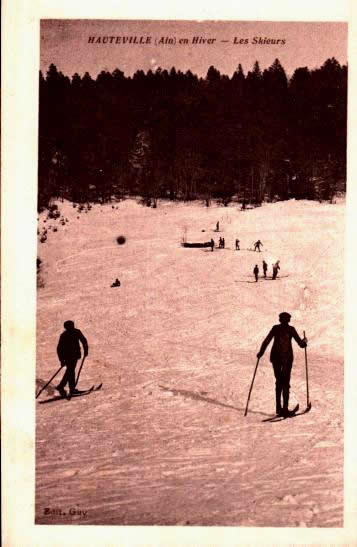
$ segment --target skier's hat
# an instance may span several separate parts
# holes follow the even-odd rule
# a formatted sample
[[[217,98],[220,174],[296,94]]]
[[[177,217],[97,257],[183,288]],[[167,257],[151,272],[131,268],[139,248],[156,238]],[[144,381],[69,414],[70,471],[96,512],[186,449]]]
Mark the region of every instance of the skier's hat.
[[[68,320],[64,322],[64,328],[68,330],[69,329],[73,329],[74,327],[74,322],[72,320]]]
[[[283,320],[287,320],[290,321],[291,317],[291,315],[290,314],[286,312],[283,312],[279,314],[279,319],[285,321]]]

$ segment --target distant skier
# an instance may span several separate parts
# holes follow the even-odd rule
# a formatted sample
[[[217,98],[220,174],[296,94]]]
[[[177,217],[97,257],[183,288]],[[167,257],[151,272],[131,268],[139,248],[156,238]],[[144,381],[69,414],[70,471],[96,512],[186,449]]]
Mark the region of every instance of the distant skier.
[[[291,372],[293,361],[293,353],[291,341],[293,337],[301,348],[307,347],[307,340],[304,336],[302,340],[293,326],[288,325],[292,316],[288,312],[283,312],[278,315],[280,323],[273,326],[268,335],[263,342],[257,356],[260,359],[263,355],[267,347],[274,337],[274,340],[270,355],[270,360],[272,364],[276,381],[276,414],[286,417],[292,414],[288,408],[289,399],[290,381]],[[283,409],[281,406],[281,395],[283,395]]]
[[[210,242],[211,250],[213,253],[215,243],[214,242],[213,238],[212,237]]]
[[[259,270],[258,265],[255,265],[253,272],[254,273],[256,282],[258,282],[258,278]]]
[[[221,236],[219,239],[219,248],[223,248],[223,239]]]
[[[118,278],[116,278],[116,280],[112,283],[111,287],[120,287],[120,282]]]
[[[235,241],[235,246],[236,250],[240,250],[240,244],[239,246],[240,242],[240,241],[241,240],[237,239]]]
[[[259,239],[256,243],[255,241],[254,247],[254,251],[256,251],[258,248],[259,253],[260,251],[261,253],[260,246],[263,246],[262,242]]]
[[[272,264],[272,268],[273,272],[272,279],[275,280],[278,274],[278,272],[280,269],[279,260],[274,264]]]
[[[220,231],[219,230],[219,221],[217,221],[216,226],[216,232]]]
[[[265,260],[263,260],[263,268],[264,278],[266,278],[267,271],[268,267],[267,262],[266,264]]]
[[[62,367],[66,366],[66,371],[61,381],[56,389],[57,389],[63,398],[67,396],[64,386],[68,383],[71,396],[72,395],[80,392],[75,387],[75,368],[78,360],[81,356],[80,341],[83,346],[84,356],[88,356],[88,344],[86,339],[80,330],[75,328],[73,321],[69,320],[64,322],[65,331],[60,336],[57,348],[57,353]]]
[[[222,247],[224,250],[225,246],[225,238],[222,238]]]

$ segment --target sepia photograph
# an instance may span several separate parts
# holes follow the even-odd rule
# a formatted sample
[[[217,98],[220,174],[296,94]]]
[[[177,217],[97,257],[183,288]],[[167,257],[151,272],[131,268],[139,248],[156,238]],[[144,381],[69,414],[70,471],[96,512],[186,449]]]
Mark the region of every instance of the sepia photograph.
[[[346,187],[347,24],[216,21],[148,21],[42,20],[40,30],[38,202],[36,409],[36,524],[341,527],[343,523],[343,289],[344,208]]]
[[[354,111],[351,107],[356,77],[353,61],[355,25],[346,7],[339,9],[327,0],[324,11],[304,1],[293,12],[276,0],[266,9],[256,0],[241,9],[208,5],[193,6],[116,6],[113,0],[103,0],[103,6],[65,2],[62,11],[45,0],[30,7],[17,0],[24,10],[12,20],[10,7],[3,25],[13,23],[11,61],[3,72],[2,149],[2,389],[3,507],[4,545],[178,546],[279,545],[355,545],[356,537],[353,521],[357,508],[354,392],[356,388],[354,323],[355,301],[353,247],[357,233],[354,218]],[[6,59],[11,50],[4,39]]]

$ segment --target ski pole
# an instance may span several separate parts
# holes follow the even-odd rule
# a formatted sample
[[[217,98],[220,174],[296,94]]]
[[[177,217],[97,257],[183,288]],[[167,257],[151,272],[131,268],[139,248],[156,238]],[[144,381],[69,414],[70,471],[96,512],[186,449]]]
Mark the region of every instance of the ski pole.
[[[51,378],[40,390],[37,394],[36,396],[36,400],[38,397],[43,391],[51,382],[59,372],[61,370],[62,366],[62,364],[60,367]]]
[[[311,403],[309,400],[309,392],[308,373],[308,367],[307,352],[306,345],[304,349],[305,351],[305,362],[306,378],[307,396],[307,408],[309,411],[311,407]],[[305,332],[303,330],[304,338],[306,337]]]
[[[259,362],[260,359],[258,357],[257,361],[253,377],[249,392],[248,398],[244,415],[245,416],[247,415],[249,402],[251,393],[253,386],[254,381]]]
[[[83,366],[84,361],[86,357],[86,355],[84,355],[84,356],[81,363],[78,373],[77,378],[75,383],[75,387],[77,386],[79,379],[80,374]]]

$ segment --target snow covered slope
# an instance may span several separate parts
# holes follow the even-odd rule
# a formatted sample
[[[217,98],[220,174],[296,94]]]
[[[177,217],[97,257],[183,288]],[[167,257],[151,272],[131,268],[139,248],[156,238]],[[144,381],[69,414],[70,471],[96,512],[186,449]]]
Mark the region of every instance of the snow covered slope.
[[[56,379],[37,401],[36,502],[36,522],[46,524],[133,524],[339,527],[343,522],[343,259],[344,206],[291,200],[243,212],[237,208],[165,203],[154,209],[142,207],[131,199],[114,205],[94,205],[90,211],[80,213],[68,203],[57,203],[62,215],[69,220],[64,224],[40,214],[39,228],[47,227],[47,241],[39,244],[44,287],[38,290],[37,388],[42,387],[59,366],[55,348],[65,320],[73,319],[89,341],[90,350],[78,384],[81,389],[103,381],[102,391],[71,400],[39,404],[52,396]],[[260,344],[282,311],[288,311],[299,334],[307,336],[311,408],[310,413],[275,423],[262,421],[274,413],[274,378],[268,350],[259,365],[247,417],[244,411]],[[290,407],[299,401],[301,410],[306,407],[305,352],[295,345]],[[257,263],[262,275],[262,259],[270,265],[280,259],[279,279],[254,281],[253,268]],[[184,235],[188,241],[207,241],[224,236],[226,249],[188,249],[179,245]],[[251,251],[258,237],[263,242],[262,253]],[[119,247],[115,238],[123,233],[127,242]],[[109,287],[118,276],[122,287]],[[241,251],[235,251],[235,238],[240,239]],[[213,232],[219,219],[221,233]]]

